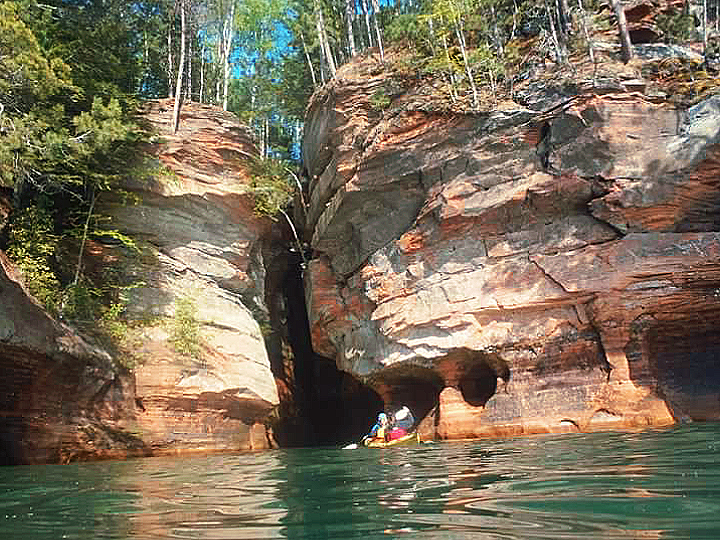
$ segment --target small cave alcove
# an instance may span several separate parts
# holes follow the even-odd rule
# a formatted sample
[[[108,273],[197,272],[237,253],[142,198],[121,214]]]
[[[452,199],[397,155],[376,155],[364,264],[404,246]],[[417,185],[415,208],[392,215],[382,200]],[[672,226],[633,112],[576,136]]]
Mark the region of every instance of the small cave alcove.
[[[505,384],[509,383],[510,375],[509,367],[505,361],[496,356],[482,353],[473,353],[460,370],[458,386],[465,402],[474,407],[484,407],[487,403],[496,393],[498,389],[498,379],[502,379]]]
[[[470,367],[467,372],[463,375],[459,382],[459,387],[464,400],[470,405],[478,407],[484,406],[487,402],[495,393],[497,389],[497,376],[494,370],[485,362],[480,362]]]
[[[689,418],[696,421],[720,419],[720,363],[716,362],[720,355],[720,333],[717,328],[718,311],[705,317],[698,314],[683,320],[661,322],[648,329],[644,334],[645,343],[651,376],[655,379],[659,394],[667,401],[669,406],[678,419]],[[633,376],[633,363],[631,362],[631,376]]]

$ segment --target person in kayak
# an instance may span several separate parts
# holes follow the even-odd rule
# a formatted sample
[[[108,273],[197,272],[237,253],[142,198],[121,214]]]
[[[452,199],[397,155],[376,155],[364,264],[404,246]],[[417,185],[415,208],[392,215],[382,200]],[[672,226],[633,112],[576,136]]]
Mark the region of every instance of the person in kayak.
[[[389,434],[389,439],[394,440],[405,436],[412,428],[414,424],[414,418],[411,412],[407,406],[403,405],[399,410],[392,415],[390,423],[391,427]]]
[[[376,424],[372,427],[370,433],[366,438],[372,439],[374,438],[379,439],[386,440],[389,432],[389,421],[387,416],[384,412],[380,412],[378,416]]]

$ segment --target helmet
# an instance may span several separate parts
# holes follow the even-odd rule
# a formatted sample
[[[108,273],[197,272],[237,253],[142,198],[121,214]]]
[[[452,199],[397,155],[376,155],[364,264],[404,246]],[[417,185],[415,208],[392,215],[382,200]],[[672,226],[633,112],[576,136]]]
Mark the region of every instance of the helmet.
[[[385,413],[379,413],[378,418],[378,422],[382,424],[383,423],[387,422],[387,417]]]
[[[401,420],[407,417],[409,412],[409,409],[405,406],[402,407],[402,408],[395,413],[395,418],[399,420]]]

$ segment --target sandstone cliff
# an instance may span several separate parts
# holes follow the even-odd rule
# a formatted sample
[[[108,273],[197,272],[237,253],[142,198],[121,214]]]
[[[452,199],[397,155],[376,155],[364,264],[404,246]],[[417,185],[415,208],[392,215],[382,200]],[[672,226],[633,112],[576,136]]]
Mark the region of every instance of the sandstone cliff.
[[[709,96],[692,105],[679,105],[643,81],[640,67],[626,66],[593,85],[591,81],[532,80],[516,88],[515,100],[494,104],[488,112],[468,114],[439,110],[428,103],[433,89],[420,83],[391,91],[394,75],[370,54],[341,70],[336,80],[315,95],[309,105],[303,150],[309,186],[306,230],[315,254],[305,273],[306,295],[314,349],[378,392],[388,408],[405,402],[421,415],[425,437],[457,438],[670,424],[678,419],[720,418],[718,355],[720,351],[720,96]],[[389,108],[378,108],[373,98],[380,93],[392,97]]]
[[[134,382],[128,371],[118,367],[108,353],[89,343],[69,327],[53,319],[27,294],[13,268],[4,254],[0,253],[0,363],[3,373],[0,389],[0,464],[59,461],[98,455],[112,455],[115,450],[141,452],[144,442],[125,429],[125,421],[134,414]]]
[[[233,114],[195,103],[184,103],[178,133],[171,131],[172,100],[149,102],[142,114],[158,135],[148,154],[158,161],[160,174],[129,182],[126,189],[136,198],[128,205],[127,194],[101,198],[98,211],[112,217],[109,226],[135,239],[142,255],[112,243],[97,243],[91,257],[102,267],[115,258],[117,268],[133,286],[128,289],[130,315],[147,322],[141,326],[137,350],[140,364],[136,371],[137,425],[143,439],[153,451],[259,449],[272,445],[263,422],[279,400],[259,323],[266,317],[264,293],[265,269],[262,252],[263,237],[268,235],[268,225],[253,214],[252,199],[247,193],[247,164],[257,153],[249,131],[238,123]],[[183,305],[189,305],[199,326],[196,355],[189,358],[175,351],[167,323]]]
[[[177,135],[170,130],[172,101],[149,102],[142,114],[156,135],[121,191],[99,195],[95,212],[110,219],[101,224],[109,233],[90,237],[83,255],[84,271],[96,284],[108,279],[118,286],[127,307],[124,347],[104,350],[51,317],[25,293],[7,260],[0,254],[0,362],[4,376],[0,392],[4,462],[68,461],[73,459],[165,453],[269,448],[274,442],[266,427],[269,414],[280,401],[260,326],[269,319],[265,301],[266,266],[263,253],[272,233],[269,220],[256,218],[247,189],[247,163],[257,153],[248,130],[236,122],[233,115],[208,106],[185,103]],[[173,343],[173,327],[192,323],[192,354],[183,354]],[[178,312],[185,307],[185,319],[178,322]],[[136,364],[133,372],[121,366]]]

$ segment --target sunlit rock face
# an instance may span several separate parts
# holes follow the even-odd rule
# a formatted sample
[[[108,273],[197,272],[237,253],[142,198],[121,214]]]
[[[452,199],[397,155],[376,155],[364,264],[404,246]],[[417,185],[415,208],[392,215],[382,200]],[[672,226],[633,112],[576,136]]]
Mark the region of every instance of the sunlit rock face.
[[[101,349],[51,317],[27,295],[8,260],[0,252],[0,365],[3,370],[0,400],[1,419],[0,461],[8,464],[199,451],[266,449],[275,444],[266,427],[269,412],[278,404],[278,394],[260,324],[266,320],[264,247],[269,243],[270,223],[255,216],[247,188],[247,164],[257,153],[249,132],[230,114],[216,108],[185,102],[178,133],[171,131],[172,100],[148,102],[141,114],[156,135],[134,163],[122,189],[100,193],[94,210],[107,234],[89,236],[82,258],[84,272],[96,286],[114,287],[130,318],[123,347]],[[5,221],[11,201],[0,198],[0,221]],[[73,263],[77,260],[77,246],[69,246]],[[178,336],[185,336],[185,352],[178,345]],[[123,367],[135,364],[134,372]]]
[[[145,325],[138,355],[142,364],[136,371],[139,428],[152,451],[259,449],[273,444],[263,424],[279,399],[259,323],[265,319],[263,240],[269,225],[253,215],[252,200],[246,193],[248,161],[258,154],[249,132],[228,112],[195,103],[184,103],[178,133],[171,132],[172,100],[149,103],[142,117],[151,123],[158,136],[149,151],[150,165],[160,172],[148,181],[139,176],[127,186],[134,202],[103,197],[101,210],[113,216],[111,226],[143,244],[150,256],[130,258],[125,250],[106,245],[98,246],[100,258],[120,251],[125,257],[124,271],[133,273],[136,283],[129,291],[129,309],[138,319],[159,317],[158,322]],[[181,356],[172,343],[180,308],[187,305],[199,327],[196,355]]]
[[[688,108],[622,90],[551,97],[529,87],[522,90],[523,103],[507,103],[497,112],[462,115],[427,112],[415,88],[395,95],[392,108],[382,112],[373,106],[373,96],[387,86],[387,74],[372,56],[341,69],[337,80],[314,96],[308,110],[304,149],[310,204],[305,228],[316,254],[304,273],[313,345],[318,353],[335,359],[337,366],[374,386],[389,407],[405,402],[416,408],[425,436],[460,438],[670,424],[678,419],[720,418],[720,331],[720,98],[713,97]]]
[[[231,114],[210,106],[186,102],[182,109],[178,133],[171,131],[172,100],[149,102],[142,114],[157,134],[137,175],[127,183],[127,193],[101,197],[98,210],[113,217],[108,226],[135,240],[137,252],[111,241],[92,244],[93,259],[100,270],[115,260],[126,284],[131,316],[142,323],[137,350],[136,388],[138,429],[151,451],[259,449],[273,444],[264,424],[270,410],[278,403],[278,395],[259,323],[265,320],[263,238],[268,232],[268,224],[254,216],[251,198],[247,194],[247,163],[257,152],[249,132]],[[180,355],[172,340],[177,337],[179,312],[184,307],[200,330],[190,344],[197,349],[193,355]]]

